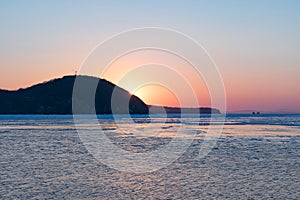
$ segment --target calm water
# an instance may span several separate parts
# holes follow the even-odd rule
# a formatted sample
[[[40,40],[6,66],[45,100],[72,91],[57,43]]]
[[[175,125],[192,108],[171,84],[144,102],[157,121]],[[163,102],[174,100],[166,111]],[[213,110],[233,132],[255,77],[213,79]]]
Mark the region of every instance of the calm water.
[[[85,145],[80,139],[75,128],[72,116],[0,115],[0,199],[227,199],[272,199],[300,199],[300,115],[228,115],[221,136],[210,139],[217,143],[204,158],[199,157],[199,150],[203,142],[204,136],[208,131],[209,117],[202,117],[199,124],[198,119],[193,116],[185,116],[181,118],[174,116],[167,119],[157,116],[149,124],[149,119],[139,116],[134,119],[134,124],[129,123],[130,119],[120,116],[117,126],[111,116],[99,116],[99,122],[108,138],[116,145],[123,149],[136,153],[150,152],[165,146],[174,138],[176,132],[180,126],[184,126],[187,130],[198,130],[191,145],[181,157],[169,165],[157,171],[139,174],[119,171],[109,167],[96,160],[87,150]],[[89,130],[97,126],[84,119],[78,128]],[[189,141],[191,137],[188,132],[178,136]]]

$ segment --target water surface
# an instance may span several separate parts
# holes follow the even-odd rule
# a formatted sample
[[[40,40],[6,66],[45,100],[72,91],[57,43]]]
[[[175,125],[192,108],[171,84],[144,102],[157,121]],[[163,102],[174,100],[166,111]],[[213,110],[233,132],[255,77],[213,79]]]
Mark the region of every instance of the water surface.
[[[119,117],[117,127],[111,115],[98,116],[101,125],[106,134],[115,144],[124,149],[135,153],[152,151],[158,148],[162,148],[172,140],[179,126],[184,126],[188,129],[198,129],[198,134],[194,136],[192,144],[184,154],[174,162],[166,167],[153,172],[139,174],[117,171],[94,159],[80,139],[74,126],[72,115],[0,115],[0,199],[226,199],[259,199],[263,198],[286,199],[300,199],[300,115],[228,115],[221,135],[216,140],[216,144],[205,158],[200,158],[198,154],[210,120],[209,116],[203,116],[200,121],[193,116],[187,115],[181,118],[177,116],[172,116],[168,119],[158,116],[149,123],[148,119],[143,116],[136,116],[134,125],[128,123],[131,119]],[[78,127],[87,130],[98,127],[85,120]],[[183,138],[190,139],[190,134],[182,134]]]

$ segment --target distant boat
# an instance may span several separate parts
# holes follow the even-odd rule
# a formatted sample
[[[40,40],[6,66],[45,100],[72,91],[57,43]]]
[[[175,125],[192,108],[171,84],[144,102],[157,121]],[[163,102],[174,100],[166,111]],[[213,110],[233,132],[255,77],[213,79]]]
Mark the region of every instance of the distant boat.
[[[261,113],[259,112],[252,112],[253,115],[257,114],[258,115]]]

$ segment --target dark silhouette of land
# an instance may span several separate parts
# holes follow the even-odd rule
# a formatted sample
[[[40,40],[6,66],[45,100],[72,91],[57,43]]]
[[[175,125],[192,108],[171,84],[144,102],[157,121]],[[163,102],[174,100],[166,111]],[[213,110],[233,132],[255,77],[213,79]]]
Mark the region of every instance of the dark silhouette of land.
[[[206,107],[196,108],[187,108],[171,107],[163,106],[164,109],[166,113],[171,114],[183,113],[186,114],[194,114],[198,113],[203,114],[221,114],[221,113],[218,109]],[[155,113],[159,113],[162,107],[153,105],[148,107]]]
[[[76,107],[76,114],[92,114],[96,112],[98,114],[129,114],[148,114],[150,106],[146,105],[141,99],[134,95],[132,95],[127,91],[104,79],[88,76],[64,76],[64,77],[52,80],[23,89],[13,91],[3,90],[0,89],[0,114],[72,114],[72,102]],[[164,107],[168,114],[179,113],[194,113],[199,112],[202,114],[219,114],[220,110],[209,108],[178,108]],[[80,80],[80,92],[73,95],[73,90],[75,79],[76,81]],[[93,102],[85,97],[92,94],[94,95]],[[112,95],[116,100],[113,109],[112,106]],[[95,91],[91,91],[94,87]]]
[[[119,101],[126,102],[120,105],[124,106],[116,109],[116,113],[120,114],[128,112],[128,100],[129,102],[129,108],[130,114],[148,114],[148,107],[142,100],[123,89],[106,80],[88,76],[77,76],[77,80],[80,79],[83,91],[88,91],[95,86],[91,84],[98,84],[95,93],[95,99],[93,99],[95,104],[91,110],[90,102],[86,101],[85,93],[73,96],[73,87],[76,76],[65,76],[65,77],[38,84],[25,89],[20,89],[16,91],[10,91],[0,90],[0,113],[3,114],[72,114],[72,101],[78,105],[77,114],[91,114],[95,112],[98,114],[112,114],[111,99],[113,91]]]

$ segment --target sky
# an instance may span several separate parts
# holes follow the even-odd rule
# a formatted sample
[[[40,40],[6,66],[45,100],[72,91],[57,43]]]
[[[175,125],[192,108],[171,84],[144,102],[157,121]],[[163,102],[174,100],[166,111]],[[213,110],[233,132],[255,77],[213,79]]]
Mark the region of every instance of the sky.
[[[300,112],[300,0],[269,0],[233,1],[229,0],[193,1],[158,0],[146,1],[117,1],[99,1],[65,0],[39,1],[35,0],[19,1],[8,1],[0,0],[0,88],[12,90],[66,75],[78,70],[91,51],[100,43],[111,36],[130,29],[145,27],[160,27],[176,30],[189,36],[201,44],[207,51],[218,67],[223,80],[227,98],[227,108],[229,112],[254,110],[264,112]],[[153,84],[141,87],[132,92],[143,99],[147,104],[178,105],[175,92],[161,86]],[[210,106],[209,93],[204,82],[199,79],[199,83],[192,83],[192,87],[197,88],[196,96],[202,106]],[[116,67],[125,72],[130,69],[125,61]],[[116,77],[108,74],[105,78],[115,83],[119,83]],[[128,87],[128,81],[119,85],[129,90],[134,81]],[[186,94],[186,106],[194,106],[189,100],[190,96]],[[161,74],[157,76],[165,79],[165,74]]]

